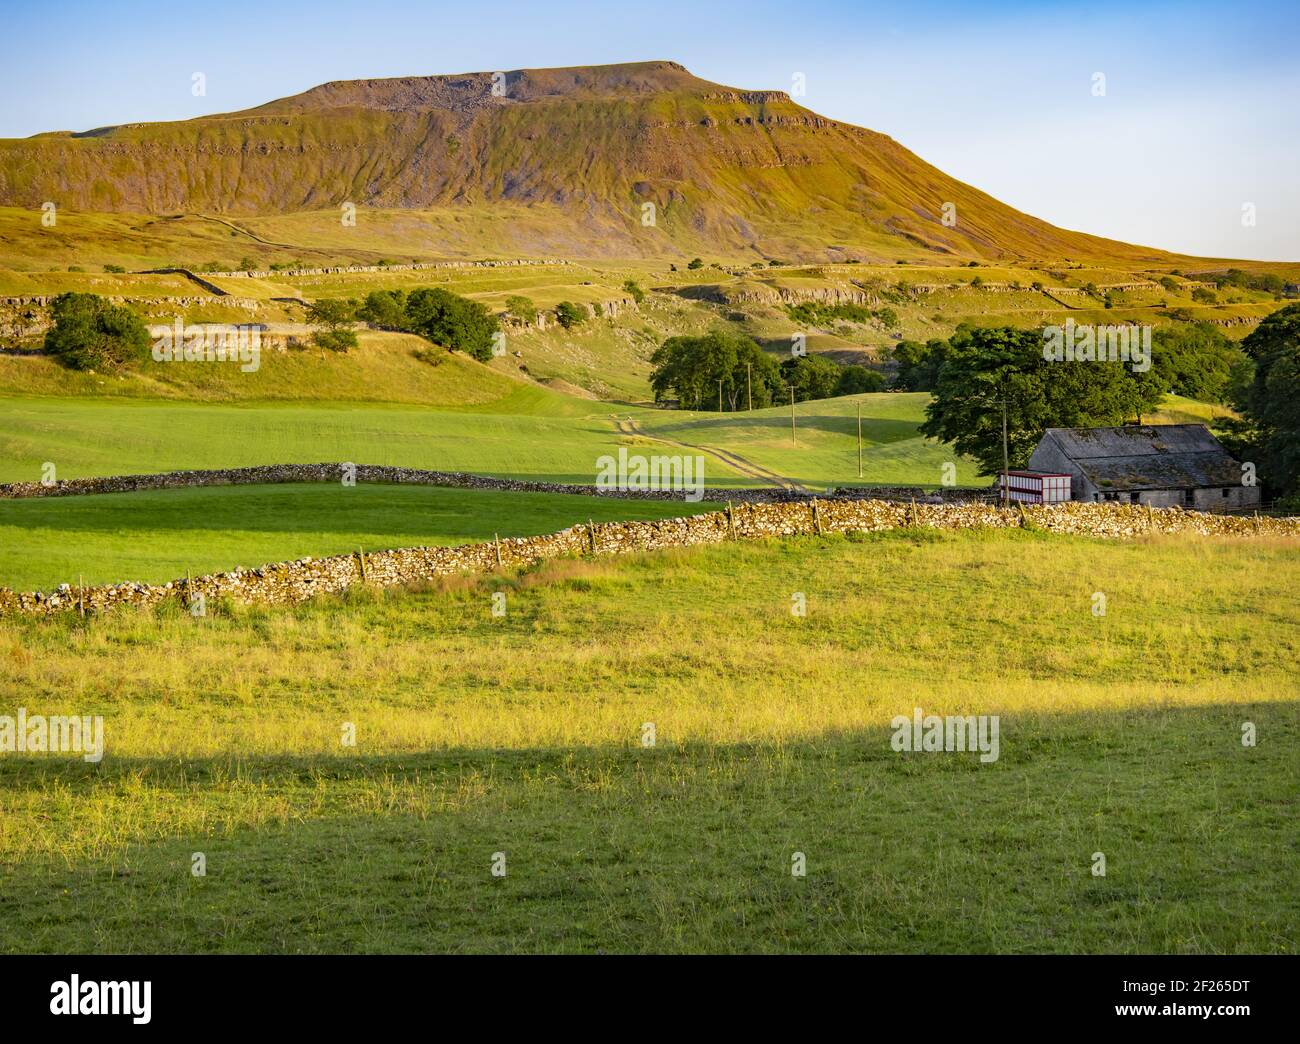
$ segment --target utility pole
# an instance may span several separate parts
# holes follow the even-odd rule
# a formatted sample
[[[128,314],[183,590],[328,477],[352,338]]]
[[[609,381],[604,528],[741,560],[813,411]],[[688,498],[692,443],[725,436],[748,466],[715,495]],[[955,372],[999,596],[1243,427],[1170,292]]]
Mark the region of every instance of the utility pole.
[[[719,413],[723,412],[722,389],[723,380],[719,378],[718,383],[719,388],[718,395]]]
[[[861,407],[860,401],[857,405],[857,438],[858,460],[858,477],[860,480],[863,476],[863,457],[862,434]]]
[[[1008,401],[1005,397],[994,402],[1000,404],[1002,409],[1002,420],[1003,464],[1001,490],[1001,504],[1004,509],[1009,506],[1008,473],[1009,469],[1008,434],[1008,418],[1007,413]]]
[[[792,383],[790,386],[791,404],[792,440],[793,445],[797,447],[797,437],[795,415],[795,387]]]
[[[747,395],[748,411],[752,411],[752,364],[747,362]]]
[[[1008,478],[1009,462],[1007,424],[1007,400],[1002,399],[1002,426],[1004,463],[1003,476],[1003,508],[1007,507],[1009,501]]]

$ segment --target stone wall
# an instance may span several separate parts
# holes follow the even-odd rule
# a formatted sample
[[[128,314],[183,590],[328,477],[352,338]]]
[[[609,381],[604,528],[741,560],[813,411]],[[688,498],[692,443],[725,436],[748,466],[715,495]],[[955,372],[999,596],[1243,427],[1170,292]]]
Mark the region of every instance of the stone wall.
[[[65,584],[52,593],[20,594],[0,587],[0,617],[18,615],[46,616],[65,612],[100,613],[121,605],[154,606],[170,600],[187,606],[227,598],[238,604],[293,605],[321,594],[339,593],[359,583],[390,588],[459,573],[480,573],[565,556],[617,554],[666,548],[822,533],[865,532],[920,526],[944,529],[1034,527],[1057,532],[1126,539],[1149,533],[1186,533],[1200,535],[1283,535],[1300,537],[1300,518],[1227,517],[1170,509],[1074,503],[1003,510],[988,504],[917,505],[882,501],[811,501],[803,503],[734,505],[723,511],[675,519],[580,525],[543,536],[515,538],[456,547],[418,547],[292,561],[151,585],[130,582],[77,589]]]
[[[394,466],[334,463],[270,465],[227,469],[179,471],[149,474],[83,478],[57,481],[47,486],[39,482],[0,484],[0,499],[100,494],[193,487],[343,481],[350,466],[355,482],[422,485],[515,492],[544,492],[623,499],[684,500],[684,493],[667,490],[617,490],[588,485],[514,480],[457,472],[445,472]],[[737,489],[705,489],[707,500],[748,500],[769,502],[791,499],[806,500],[809,495],[786,490],[762,487]]]

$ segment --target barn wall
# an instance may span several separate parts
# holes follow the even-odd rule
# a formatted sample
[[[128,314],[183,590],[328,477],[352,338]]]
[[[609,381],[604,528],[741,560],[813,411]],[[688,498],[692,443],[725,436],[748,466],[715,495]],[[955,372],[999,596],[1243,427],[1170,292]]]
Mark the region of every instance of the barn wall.
[[[1071,498],[1077,501],[1090,501],[1096,499],[1097,488],[1090,483],[1076,463],[1063,452],[1057,442],[1049,436],[1043,436],[1028,463],[1028,470],[1066,474],[1071,475]]]
[[[1179,507],[1184,505],[1184,492],[1180,490],[1145,490],[1136,492],[1137,503],[1157,507]]]
[[[1222,510],[1226,508],[1247,508],[1257,506],[1260,502],[1260,491],[1258,486],[1239,486],[1226,487],[1228,494],[1225,498],[1222,488],[1199,489],[1194,491],[1193,507],[1199,510]]]

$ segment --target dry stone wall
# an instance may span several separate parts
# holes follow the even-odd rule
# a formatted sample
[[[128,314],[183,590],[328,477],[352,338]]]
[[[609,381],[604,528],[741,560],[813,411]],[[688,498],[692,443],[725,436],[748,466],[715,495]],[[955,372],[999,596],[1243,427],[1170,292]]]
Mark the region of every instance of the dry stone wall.
[[[588,485],[503,479],[473,474],[379,465],[322,463],[270,465],[228,469],[179,471],[150,474],[84,478],[57,481],[47,485],[39,482],[0,484],[0,499],[99,494],[210,486],[320,482],[340,482],[350,475],[356,482],[423,485],[516,492],[542,492],[627,499],[684,500],[684,492],[667,490],[617,490]],[[771,501],[789,499],[807,500],[807,494],[762,487],[747,489],[705,490],[707,499]]]
[[[882,531],[910,526],[950,529],[1034,527],[1056,532],[1125,539],[1149,533],[1300,537],[1300,518],[1237,517],[1128,505],[1070,503],[1005,510],[988,504],[914,504],[874,500],[842,501],[813,500],[800,503],[751,503],[728,506],[727,510],[682,518],[572,526],[557,533],[453,547],[419,547],[298,560],[151,585],[131,583],[75,588],[65,584],[55,592],[21,594],[0,587],[0,617],[18,615],[46,616],[64,612],[100,613],[121,605],[154,606],[170,600],[185,605],[228,599],[238,604],[293,605],[323,594],[338,594],[359,583],[391,588],[460,573],[480,573],[565,556],[621,554],[655,549],[812,534]]]

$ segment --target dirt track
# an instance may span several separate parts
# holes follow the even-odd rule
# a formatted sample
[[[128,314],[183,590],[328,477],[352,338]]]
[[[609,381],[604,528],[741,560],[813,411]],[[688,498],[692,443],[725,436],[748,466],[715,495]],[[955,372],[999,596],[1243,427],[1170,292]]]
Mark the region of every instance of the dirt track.
[[[620,433],[656,441],[679,448],[704,452],[713,456],[741,474],[760,482],[779,488],[808,493],[805,487],[795,481],[770,470],[730,451],[715,447],[681,442],[646,432],[635,419],[629,418],[615,420]]]

